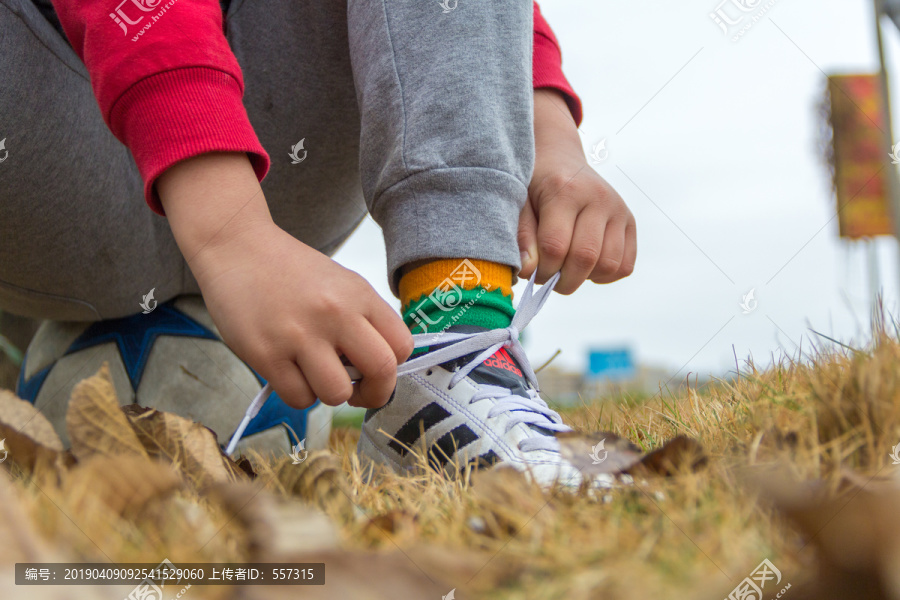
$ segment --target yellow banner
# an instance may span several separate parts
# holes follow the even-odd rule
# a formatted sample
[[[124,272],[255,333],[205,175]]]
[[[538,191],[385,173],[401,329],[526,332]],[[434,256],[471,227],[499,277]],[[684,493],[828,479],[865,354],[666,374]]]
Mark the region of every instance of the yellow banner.
[[[828,77],[830,104],[830,118],[833,135],[832,145],[833,151],[834,185],[837,197],[840,236],[853,239],[894,234],[887,194],[887,167],[896,168],[890,163],[889,148],[885,147],[883,128],[881,86],[877,75],[859,75],[837,75]]]

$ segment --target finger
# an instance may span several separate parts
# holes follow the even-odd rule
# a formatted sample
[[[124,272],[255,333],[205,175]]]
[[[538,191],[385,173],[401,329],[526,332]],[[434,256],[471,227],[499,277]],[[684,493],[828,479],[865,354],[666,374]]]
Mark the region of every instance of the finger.
[[[400,316],[385,302],[376,294],[374,301],[370,303],[370,310],[366,315],[368,322],[377,331],[393,352],[396,361],[395,366],[404,362],[408,359],[414,348],[412,335]]]
[[[537,230],[537,219],[535,215],[530,201],[527,201],[524,206],[520,215],[517,238],[521,256],[522,266],[518,276],[526,279],[530,278],[538,263]]]
[[[274,366],[270,372],[264,375],[278,395],[288,406],[298,409],[308,408],[315,402],[316,397],[296,362],[286,360]]]
[[[625,230],[626,226],[622,220],[611,220],[607,225],[600,257],[594,269],[590,275],[590,279],[596,283],[610,283],[623,277],[618,273],[624,257],[626,242]]]
[[[607,228],[607,214],[601,207],[594,205],[589,205],[580,212],[577,218],[572,236],[572,242],[562,268],[561,276],[555,290],[562,294],[571,294],[593,273],[602,255],[602,251],[605,246],[604,235]]]
[[[347,401],[352,395],[352,384],[345,368],[339,357],[337,350],[325,343],[320,343],[312,345],[308,345],[301,350],[298,361],[301,370],[315,395],[325,404],[335,406]]]
[[[377,409],[385,404],[394,390],[398,362],[392,348],[376,329],[367,321],[363,320],[352,332],[352,339],[341,345],[342,352],[362,375],[362,379],[356,383],[349,401],[351,405]]]
[[[621,278],[628,277],[633,273],[636,262],[637,247],[636,232],[636,225],[632,217],[626,227],[625,234],[625,250],[622,262],[619,268],[619,274]]]
[[[570,247],[572,234],[578,213],[577,206],[566,198],[558,197],[543,206],[538,218],[537,241],[539,256],[536,281],[540,284],[544,283],[558,271],[562,268]]]

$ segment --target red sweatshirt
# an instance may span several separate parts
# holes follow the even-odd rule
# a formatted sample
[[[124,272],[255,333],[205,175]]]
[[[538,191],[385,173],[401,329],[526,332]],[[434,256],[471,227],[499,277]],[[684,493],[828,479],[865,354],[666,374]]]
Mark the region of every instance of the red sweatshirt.
[[[153,23],[153,34],[137,45],[130,40],[140,31],[134,11],[118,13],[112,3],[80,0],[52,0],[59,19],[73,48],[86,65],[103,118],[115,136],[130,149],[144,182],[145,199],[155,212],[164,214],[153,183],[169,167],[182,160],[211,151],[247,151],[258,179],[262,180],[269,168],[269,158],[253,130],[242,102],[243,84],[241,71],[224,35],[222,11],[218,0],[193,0],[190,10],[181,10],[177,20],[163,18]],[[561,71],[561,56],[557,40],[534,3],[534,24],[533,82],[535,88],[554,88],[564,94],[576,123],[581,121],[581,103]],[[178,0],[134,0],[149,8],[162,10]]]

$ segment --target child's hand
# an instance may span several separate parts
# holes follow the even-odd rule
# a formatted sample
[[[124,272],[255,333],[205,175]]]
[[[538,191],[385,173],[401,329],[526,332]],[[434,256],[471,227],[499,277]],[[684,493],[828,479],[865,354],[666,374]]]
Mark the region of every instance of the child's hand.
[[[562,273],[555,290],[563,294],[572,294],[587,278],[596,283],[609,283],[632,274],[636,258],[636,229],[634,217],[618,193],[587,164],[574,121],[562,96],[554,90],[535,89],[535,169],[528,193],[529,197],[520,217],[518,238],[523,264],[520,276],[527,279],[537,267],[537,282],[542,283],[561,269]]]
[[[395,386],[396,368],[413,350],[412,336],[397,314],[364,279],[292,237],[272,222],[261,190],[245,154],[207,154],[180,163],[167,170],[156,184],[175,236],[203,292],[207,307],[227,345],[269,381],[286,403],[299,409],[311,405],[317,397],[327,404],[336,405],[348,400],[354,406],[380,407],[388,400]],[[354,387],[340,359],[344,355],[364,376]]]

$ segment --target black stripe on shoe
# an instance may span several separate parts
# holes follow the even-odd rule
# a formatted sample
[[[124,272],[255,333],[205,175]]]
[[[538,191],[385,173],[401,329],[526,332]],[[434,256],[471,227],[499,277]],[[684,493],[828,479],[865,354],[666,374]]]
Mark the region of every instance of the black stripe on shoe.
[[[487,452],[479,456],[470,459],[467,465],[473,465],[473,469],[487,468],[492,466],[501,460],[499,455],[492,449]]]
[[[448,462],[453,454],[478,439],[478,435],[466,425],[462,424],[445,434],[434,443],[431,448],[429,460],[436,469],[440,469]]]
[[[449,412],[436,403],[430,403],[415,414],[399,429],[392,440],[387,445],[404,457],[408,452],[407,448],[412,448],[421,435],[422,431],[427,431],[432,427],[450,416]]]

